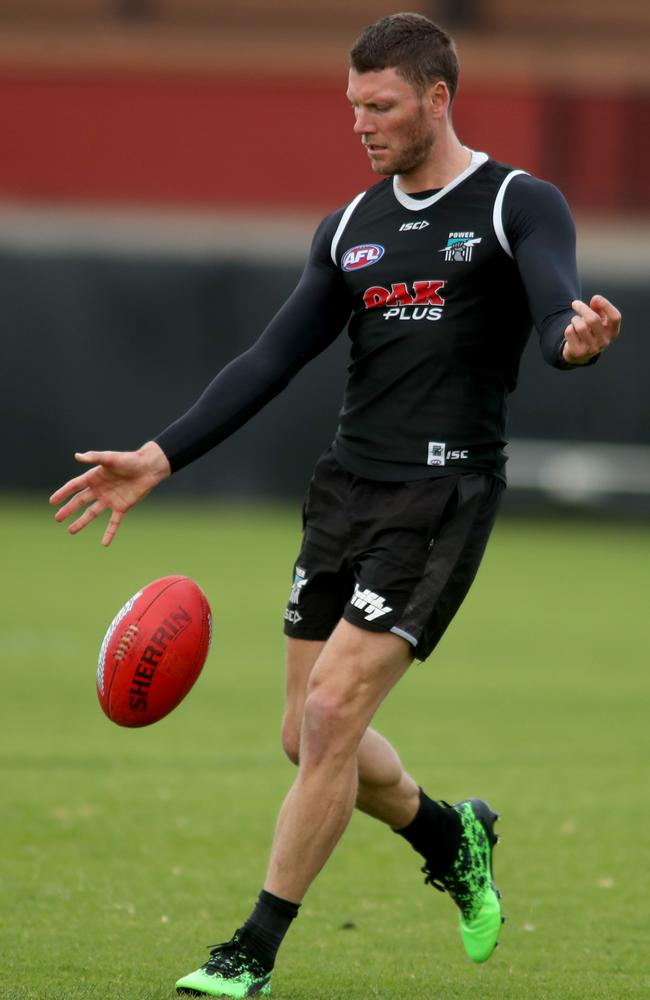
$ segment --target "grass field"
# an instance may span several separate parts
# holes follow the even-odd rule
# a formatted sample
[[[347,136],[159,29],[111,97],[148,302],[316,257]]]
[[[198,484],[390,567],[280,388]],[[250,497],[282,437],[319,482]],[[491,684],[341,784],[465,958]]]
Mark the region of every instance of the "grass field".
[[[279,749],[283,646],[280,625],[298,533],[296,511],[150,503],[128,518],[113,548],[101,550],[97,525],[73,539],[53,522],[46,502],[0,502],[0,539],[4,573],[0,636],[2,671],[0,762],[2,773],[0,996],[3,1000],[172,1000],[174,980],[206,959],[205,945],[226,939],[247,913],[261,885],[276,809],[294,774]],[[648,641],[650,528],[592,523],[500,521],[474,589],[433,659],[414,668],[381,711],[377,724],[400,747],[405,764],[432,795],[454,800],[471,795],[485,796],[502,814],[496,868],[508,919],[497,954],[484,966],[473,966],[461,951],[451,901],[423,886],[416,856],[402,840],[359,815],[311,891],[284,947],[273,977],[276,1000],[547,1000],[611,1000],[650,997],[648,857],[649,802]],[[173,715],[148,730],[121,730],[101,716],[94,690],[96,655],[106,626],[127,597],[145,582],[175,571],[196,577],[211,598],[215,621],[214,647],[199,683]]]

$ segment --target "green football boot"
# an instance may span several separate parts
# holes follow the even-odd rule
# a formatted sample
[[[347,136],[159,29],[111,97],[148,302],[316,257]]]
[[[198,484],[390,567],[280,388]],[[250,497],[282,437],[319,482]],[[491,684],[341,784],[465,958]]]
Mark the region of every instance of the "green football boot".
[[[428,863],[421,870],[427,875],[425,882],[442,891],[447,891],[460,910],[460,933],[467,954],[475,962],[484,962],[489,958],[497,944],[503,920],[501,912],[500,893],[494,882],[492,871],[492,849],[499,839],[494,832],[494,825],[499,816],[481,799],[472,799],[457,803],[452,807],[457,813],[461,822],[461,839],[457,854],[450,868],[443,876],[434,873]]]
[[[271,996],[271,975],[246,948],[237,931],[231,941],[212,947],[208,961],[197,970],[180,979],[176,984],[177,993],[197,997],[209,996],[231,998],[235,1000],[257,996]]]

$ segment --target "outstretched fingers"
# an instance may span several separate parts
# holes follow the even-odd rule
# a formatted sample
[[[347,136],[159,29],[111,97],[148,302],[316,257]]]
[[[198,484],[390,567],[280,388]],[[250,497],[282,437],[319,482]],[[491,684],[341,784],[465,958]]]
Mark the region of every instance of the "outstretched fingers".
[[[85,508],[79,517],[72,521],[68,527],[69,534],[74,535],[78,533],[111,506],[107,500],[96,497],[94,491],[88,487],[75,494],[68,502],[55,513],[55,521],[61,522]],[[101,542],[105,546],[110,545],[118,529],[124,515],[121,511],[111,510],[111,516]],[[50,502],[56,502],[55,498]]]
[[[54,518],[58,524],[84,510],[68,527],[68,532],[72,535],[76,534],[84,528],[109,506],[108,500],[99,494],[93,483],[94,475],[97,471],[101,470],[101,466],[95,465],[92,469],[70,480],[65,484],[50,497],[49,502],[54,505],[67,499],[66,503],[55,513]],[[90,460],[88,455],[93,454],[94,461],[100,453],[87,453],[82,456],[77,453],[76,457],[83,461]]]
[[[55,515],[55,521],[60,522],[76,516],[68,529],[71,534],[77,534],[103,511],[110,510],[111,516],[103,537],[103,544],[108,545],[113,539],[126,512],[145,497],[158,483],[172,473],[169,461],[155,442],[148,442],[135,452],[91,451],[76,454],[75,459],[91,467],[86,472],[68,481],[50,496],[50,504],[64,503]]]
[[[69,534],[76,534],[85,527],[106,509],[106,503],[100,500],[95,500],[78,518],[69,525],[68,530]],[[89,497],[78,506],[82,506],[89,501],[93,497]]]
[[[71,497],[73,497],[69,504],[59,510],[55,516],[56,521],[62,520],[77,509],[89,501],[90,497],[90,491],[88,487],[88,481],[89,471],[79,476],[75,477],[67,482],[52,494],[49,499],[50,505],[55,505]],[[79,499],[84,496],[85,494],[85,499]]]

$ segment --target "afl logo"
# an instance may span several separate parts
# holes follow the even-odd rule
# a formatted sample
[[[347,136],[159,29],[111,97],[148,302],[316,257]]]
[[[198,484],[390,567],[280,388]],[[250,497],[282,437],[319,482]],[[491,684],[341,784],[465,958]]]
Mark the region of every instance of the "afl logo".
[[[376,244],[366,244],[357,246],[346,251],[341,260],[341,265],[344,271],[350,271],[367,267],[379,261],[384,253],[384,247]]]

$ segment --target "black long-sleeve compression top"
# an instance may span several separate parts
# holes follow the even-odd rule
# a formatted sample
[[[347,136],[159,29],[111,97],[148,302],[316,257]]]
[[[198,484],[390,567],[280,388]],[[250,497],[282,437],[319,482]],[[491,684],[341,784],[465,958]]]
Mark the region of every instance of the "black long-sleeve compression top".
[[[385,180],[322,221],[315,234],[306,266],[295,290],[252,347],[229,363],[211,382],[194,405],[156,438],[175,472],[217,445],[275,397],[304,365],[325,349],[348,323],[352,342],[348,384],[334,447],[340,461],[355,473],[378,479],[411,479],[457,471],[487,470],[499,475],[503,467],[505,397],[515,386],[520,357],[532,324],[537,328],[544,360],[558,368],[568,368],[561,355],[565,329],[573,314],[570,303],[581,294],[575,256],[575,229],[566,201],[554,186],[488,159],[484,154],[474,154],[471,168],[444,189],[410,197],[401,192],[396,180]]]

